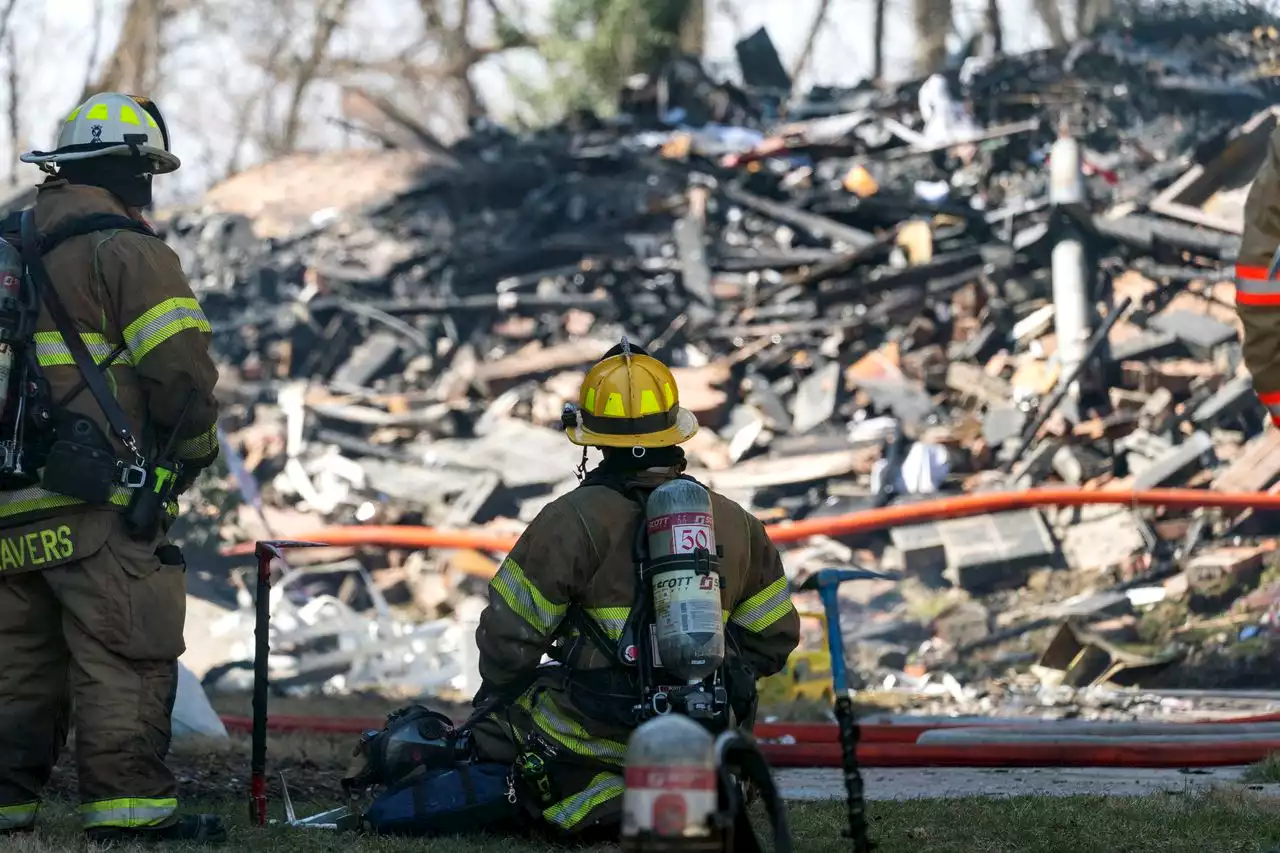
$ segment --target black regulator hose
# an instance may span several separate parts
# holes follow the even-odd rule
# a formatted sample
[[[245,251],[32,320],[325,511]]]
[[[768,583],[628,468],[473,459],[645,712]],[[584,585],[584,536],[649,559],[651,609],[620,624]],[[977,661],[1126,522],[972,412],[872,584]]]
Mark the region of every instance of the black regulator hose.
[[[716,742],[716,761],[722,789],[726,794],[730,817],[734,823],[734,853],[762,853],[763,849],[748,819],[741,785],[747,782],[754,784],[765,806],[773,831],[773,853],[794,853],[794,849],[786,805],[775,784],[769,765],[752,737],[738,730],[729,730],[720,735]]]

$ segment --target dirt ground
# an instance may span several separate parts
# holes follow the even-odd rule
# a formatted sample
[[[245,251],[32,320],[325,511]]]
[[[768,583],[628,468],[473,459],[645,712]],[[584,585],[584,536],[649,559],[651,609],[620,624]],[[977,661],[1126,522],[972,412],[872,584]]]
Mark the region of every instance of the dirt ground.
[[[269,744],[269,796],[279,802],[279,773],[285,773],[291,794],[297,799],[318,802],[337,801],[342,795],[339,782],[355,744],[354,735],[272,734]],[[250,742],[248,735],[232,735],[228,741],[188,741],[174,745],[168,761],[178,778],[180,798],[186,801],[208,801],[245,800],[248,791]],[[76,775],[72,754],[68,748],[55,770],[49,785],[54,796],[73,799],[76,789]]]

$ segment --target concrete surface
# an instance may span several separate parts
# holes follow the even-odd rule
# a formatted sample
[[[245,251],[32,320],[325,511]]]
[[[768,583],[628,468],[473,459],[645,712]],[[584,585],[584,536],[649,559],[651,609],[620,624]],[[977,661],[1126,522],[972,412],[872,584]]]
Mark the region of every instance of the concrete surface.
[[[1094,794],[1133,796],[1206,789],[1213,786],[1239,782],[1245,767],[1221,767],[1201,770],[1101,768],[869,768],[862,771],[867,799],[873,800],[901,800],[919,798],[952,798],[970,796],[1054,795],[1063,796]],[[842,777],[837,769],[782,769],[774,771],[785,798],[803,800],[837,799],[844,796]],[[1264,786],[1269,790],[1280,786]]]

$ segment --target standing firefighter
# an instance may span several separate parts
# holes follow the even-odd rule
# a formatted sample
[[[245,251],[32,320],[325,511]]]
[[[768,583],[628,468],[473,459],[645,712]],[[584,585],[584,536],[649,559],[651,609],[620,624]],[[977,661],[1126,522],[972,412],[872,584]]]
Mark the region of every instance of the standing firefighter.
[[[0,315],[12,362],[0,430],[6,452],[0,485],[0,825],[9,832],[31,829],[48,776],[74,722],[81,819],[90,840],[220,841],[226,836],[219,819],[206,815],[177,816],[176,780],[165,764],[177,681],[177,658],[184,652],[185,568],[181,553],[164,538],[176,512],[176,497],[216,456],[216,369],[208,353],[210,328],[173,253],[146,225],[140,211],[151,202],[151,176],[178,169],[162,116],[149,100],[110,92],[92,97],[66,118],[53,151],[22,156],[51,174],[39,187],[35,207],[5,221],[5,239],[21,249],[22,296],[6,301]]]
[[[1244,358],[1260,401],[1268,410],[1273,425],[1280,426],[1280,262],[1280,179],[1280,129],[1271,135],[1266,159],[1257,174],[1248,195],[1245,207],[1244,226],[1236,267],[1236,306],[1244,331]]]
[[[674,493],[664,485],[680,478],[686,464],[681,445],[698,431],[694,414],[679,406],[675,378],[664,364],[623,340],[587,373],[576,406],[566,406],[565,425],[571,443],[601,448],[604,459],[575,490],[548,505],[525,531],[490,584],[490,602],[476,631],[483,685],[476,704],[500,696],[499,709],[475,725],[475,744],[482,759],[516,764],[543,822],[562,832],[577,834],[589,829],[617,832],[628,736],[642,720],[670,710],[698,718],[713,731],[735,724],[749,728],[755,710],[755,679],[780,671],[798,641],[799,624],[778,553],[758,521],[733,502],[686,479]],[[705,647],[715,649],[692,677],[663,669],[656,657],[660,643],[673,655],[671,626],[683,618],[691,637],[709,638]],[[653,496],[682,493],[710,502],[709,510],[655,514]],[[691,595],[712,591],[710,604],[671,591],[685,573],[694,580]],[[688,553],[671,555],[662,543],[682,538],[689,539]],[[661,568],[638,583],[638,567],[653,557]],[[639,559],[647,535],[663,549]],[[713,620],[714,637],[704,631],[707,611]],[[702,672],[713,665],[721,673],[703,680]],[[660,630],[650,637],[649,625],[656,621]],[[539,667],[545,654],[556,664]],[[710,567],[697,574],[698,560]]]

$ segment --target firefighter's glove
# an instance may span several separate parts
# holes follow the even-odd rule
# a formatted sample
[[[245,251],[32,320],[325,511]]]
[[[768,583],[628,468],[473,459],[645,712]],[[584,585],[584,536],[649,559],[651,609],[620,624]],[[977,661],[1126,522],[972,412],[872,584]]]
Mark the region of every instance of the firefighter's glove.
[[[730,706],[738,725],[749,725],[753,722],[758,698],[757,680],[753,667],[739,655],[731,655],[726,663],[726,684]]]
[[[192,487],[204,469],[200,468],[189,468],[184,466],[182,473],[176,478],[173,494],[173,498],[183,494]]]

